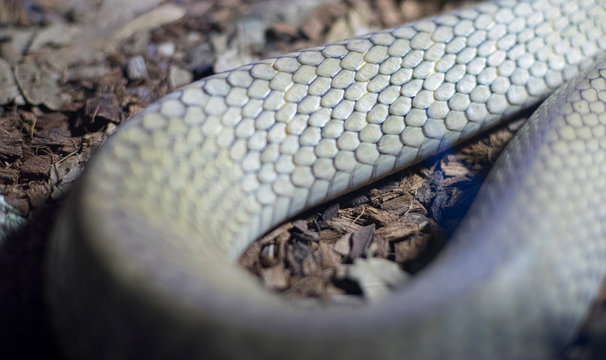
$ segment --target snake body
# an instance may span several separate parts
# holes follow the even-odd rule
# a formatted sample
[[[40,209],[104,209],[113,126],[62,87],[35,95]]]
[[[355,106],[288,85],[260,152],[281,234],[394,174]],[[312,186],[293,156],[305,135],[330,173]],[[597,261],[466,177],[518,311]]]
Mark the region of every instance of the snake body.
[[[601,0],[503,1],[478,5],[399,27],[270,59],[221,73],[179,89],[140,112],[102,147],[60,217],[48,254],[48,295],[55,326],[68,352],[76,358],[121,359],[241,359],[554,359],[580,324],[606,273],[606,107],[606,63],[598,56],[606,46],[606,3]],[[303,309],[265,291],[233,262],[251,240],[294,214],[403,168],[491,127],[507,116],[543,100],[563,83],[520,130],[498,161],[452,243],[430,267],[381,303],[353,309]]]

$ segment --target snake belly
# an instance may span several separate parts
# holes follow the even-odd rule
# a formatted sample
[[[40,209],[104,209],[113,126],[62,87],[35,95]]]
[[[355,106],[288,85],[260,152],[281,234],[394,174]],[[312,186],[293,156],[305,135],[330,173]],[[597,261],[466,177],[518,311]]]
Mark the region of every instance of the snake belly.
[[[601,0],[539,0],[484,3],[407,25],[266,60],[221,73],[179,89],[140,112],[102,146],[61,215],[49,249],[47,293],[54,325],[68,354],[78,359],[554,359],[580,324],[606,273],[606,174],[606,62],[600,61],[583,71],[606,47],[606,3]],[[381,303],[352,309],[303,309],[266,291],[233,262],[253,239],[295,214],[410,165],[492,127],[507,116],[543,100],[564,83],[530,118],[501,156],[468,215],[448,247],[430,267]]]

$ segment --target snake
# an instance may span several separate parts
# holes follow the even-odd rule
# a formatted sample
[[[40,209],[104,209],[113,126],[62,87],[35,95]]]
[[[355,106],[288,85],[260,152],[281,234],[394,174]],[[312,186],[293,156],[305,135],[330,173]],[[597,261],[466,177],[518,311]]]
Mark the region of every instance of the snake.
[[[135,115],[102,145],[60,214],[48,249],[46,290],[53,326],[66,352],[75,359],[556,359],[566,350],[597,295],[606,274],[606,64],[606,3],[602,0],[503,0],[481,3],[405,25],[256,62],[205,78],[172,92]],[[469,212],[447,246],[427,268],[377,304],[353,307],[308,308],[270,293],[234,262],[251,241],[294,215],[409,166],[476,135],[541,102],[500,156]]]

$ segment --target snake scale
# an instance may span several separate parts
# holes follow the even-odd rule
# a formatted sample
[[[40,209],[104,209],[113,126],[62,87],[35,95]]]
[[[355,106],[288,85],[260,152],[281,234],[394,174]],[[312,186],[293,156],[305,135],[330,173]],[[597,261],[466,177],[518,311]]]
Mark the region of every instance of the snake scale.
[[[136,115],[102,146],[62,213],[52,239],[48,261],[48,296],[55,327],[69,355],[79,359],[556,359],[580,325],[606,274],[606,63],[599,54],[606,48],[606,3],[602,0],[503,0],[469,7],[403,26],[254,63],[204,79],[173,92]],[[295,214],[410,165],[488,129],[510,115],[546,99],[504,151],[450,245],[429,268],[379,304],[353,308],[303,309],[265,291],[233,262],[253,239]]]

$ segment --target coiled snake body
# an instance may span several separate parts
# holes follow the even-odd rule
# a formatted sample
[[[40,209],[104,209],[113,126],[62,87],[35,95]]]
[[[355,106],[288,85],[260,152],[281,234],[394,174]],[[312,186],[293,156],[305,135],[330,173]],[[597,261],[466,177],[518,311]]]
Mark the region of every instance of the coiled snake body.
[[[580,324],[606,273],[606,75],[606,64],[598,55],[606,46],[606,3],[601,0],[560,0],[506,1],[482,4],[404,26],[255,63],[196,82],[169,95],[142,111],[102,147],[62,214],[50,249],[48,293],[54,321],[67,349],[74,357],[108,359],[160,358],[181,359],[223,358],[246,359],[554,359]],[[382,303],[353,309],[302,310],[263,290],[232,262],[251,240],[292,215],[407,166],[489,128],[508,115],[537,103],[563,84],[526,123],[498,161],[466,219],[445,252],[428,269]]]

